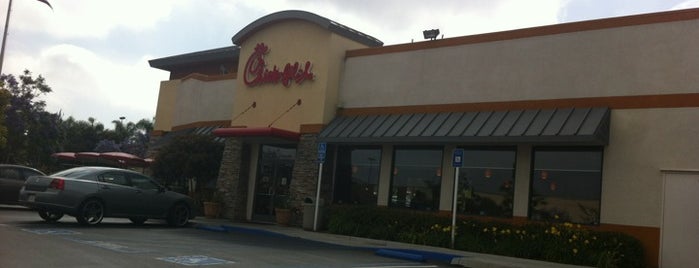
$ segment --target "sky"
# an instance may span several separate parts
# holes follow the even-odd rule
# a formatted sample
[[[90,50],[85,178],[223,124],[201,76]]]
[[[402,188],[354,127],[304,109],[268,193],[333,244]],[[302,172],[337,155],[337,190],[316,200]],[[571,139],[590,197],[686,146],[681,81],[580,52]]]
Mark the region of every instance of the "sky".
[[[13,0],[2,73],[18,75],[28,69],[35,77],[41,74],[53,91],[41,97],[47,104],[46,111],[61,112],[64,118],[71,116],[77,120],[86,120],[91,117],[109,128],[113,128],[112,121],[125,117],[125,122],[136,122],[142,119],[154,119],[160,82],[168,79],[169,73],[149,66],[149,60],[233,45],[230,38],[247,25],[264,16],[281,10],[302,10],[314,13],[379,39],[387,45],[424,41],[422,30],[438,29],[445,38],[564,23],[699,7],[699,0],[431,0],[267,0],[253,1],[229,0],[49,0],[53,9],[36,0]],[[0,18],[5,21],[9,0],[1,0],[0,5]]]

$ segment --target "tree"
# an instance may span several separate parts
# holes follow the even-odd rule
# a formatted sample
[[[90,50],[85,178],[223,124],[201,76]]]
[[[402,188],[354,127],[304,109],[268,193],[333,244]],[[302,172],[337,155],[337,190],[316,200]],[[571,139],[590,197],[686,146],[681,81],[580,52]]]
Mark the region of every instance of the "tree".
[[[100,123],[95,123],[95,119],[91,117],[86,121],[77,121],[71,116],[61,122],[61,129],[63,137],[61,151],[78,152],[93,151],[103,135],[105,130],[103,125]]]
[[[9,104],[11,96],[10,92],[4,88],[4,83],[0,89],[0,111],[2,111],[2,116],[0,116],[0,151],[6,147],[7,141],[7,136],[8,132],[7,128],[5,124],[5,111]]]
[[[160,180],[167,185],[177,185],[182,186],[186,185],[187,179],[195,179],[197,186],[197,190],[200,190],[216,180],[222,157],[223,149],[223,144],[215,141],[214,136],[200,135],[185,135],[176,138],[159,150],[151,167],[154,177]]]
[[[14,75],[1,75],[0,79],[4,87],[11,95],[9,103],[4,110],[4,118],[7,129],[6,140],[6,146],[0,150],[2,161],[9,163],[22,163],[38,167],[45,165],[48,160],[50,153],[59,148],[60,133],[58,126],[60,119],[59,115],[46,112],[44,109],[46,105],[44,101],[38,99],[41,95],[51,93],[51,88],[46,84],[44,79],[40,74],[37,78],[33,78],[31,72],[25,70],[18,80]]]

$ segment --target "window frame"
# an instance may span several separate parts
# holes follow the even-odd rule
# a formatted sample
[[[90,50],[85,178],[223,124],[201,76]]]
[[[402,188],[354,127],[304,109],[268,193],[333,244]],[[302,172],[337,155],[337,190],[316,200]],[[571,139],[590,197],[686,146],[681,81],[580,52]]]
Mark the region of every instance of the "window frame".
[[[532,218],[533,207],[532,204],[532,199],[534,195],[534,187],[533,185],[536,180],[534,176],[536,172],[536,154],[538,151],[559,152],[595,152],[599,153],[600,160],[599,165],[599,184],[598,193],[599,191],[597,210],[597,220],[593,223],[586,223],[582,222],[578,224],[589,225],[598,225],[601,223],[602,201],[602,186],[604,179],[604,168],[605,146],[534,146],[531,150],[530,160],[529,191],[527,201],[527,219],[537,221]],[[579,222],[571,222],[577,224]]]
[[[512,152],[514,155],[513,159],[512,176],[512,181],[510,186],[512,189],[512,193],[510,197],[512,200],[512,206],[511,211],[509,216],[481,215],[471,214],[464,212],[458,212],[458,214],[469,216],[479,216],[501,218],[506,219],[514,217],[515,192],[517,181],[517,172],[518,160],[517,162],[518,147],[515,145],[504,145],[500,146],[496,145],[477,145],[473,146],[465,145],[458,145],[454,148],[459,149],[463,149],[465,154],[469,150],[492,151],[499,151]],[[462,182],[461,177],[465,175],[465,172],[459,174],[459,185],[456,186],[458,192]],[[459,169],[466,169],[466,158],[464,156],[464,165]],[[458,202],[458,196],[457,199]]]
[[[440,209],[442,191],[441,186],[442,188],[443,173],[440,177],[439,184],[440,188],[439,195],[433,197],[436,201],[436,206],[432,209],[428,210],[424,209],[418,209],[410,207],[402,206],[397,206],[393,204],[392,199],[392,193],[394,186],[394,180],[396,175],[394,171],[396,168],[396,155],[399,150],[417,150],[422,151],[437,150],[441,151],[439,162],[439,169],[442,170],[444,169],[444,162],[445,146],[441,145],[407,145],[403,146],[393,146],[392,152],[391,167],[389,185],[386,203],[389,208],[398,209],[404,209],[420,211],[434,212],[438,212]]]

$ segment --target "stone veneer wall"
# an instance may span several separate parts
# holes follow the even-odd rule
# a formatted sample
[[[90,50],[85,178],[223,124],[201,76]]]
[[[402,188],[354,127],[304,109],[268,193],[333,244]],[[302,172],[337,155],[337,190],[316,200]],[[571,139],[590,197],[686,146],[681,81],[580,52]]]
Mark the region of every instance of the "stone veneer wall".
[[[223,209],[222,214],[224,218],[236,220],[245,220],[246,216],[247,186],[248,182],[248,178],[241,178],[242,154],[242,140],[235,138],[226,138],[225,145],[217,182],[217,190],[222,194],[223,204]]]
[[[290,186],[290,192],[292,200],[292,206],[298,209],[299,214],[296,218],[296,224],[299,225],[302,223],[303,215],[303,203],[305,198],[310,198],[315,200],[318,172],[319,167],[317,159],[317,134],[302,134],[298,143],[296,156],[294,166],[292,173],[292,180]],[[323,184],[325,186],[328,180],[324,175]],[[321,199],[327,199],[326,195],[321,195]],[[323,190],[322,193],[328,193]]]

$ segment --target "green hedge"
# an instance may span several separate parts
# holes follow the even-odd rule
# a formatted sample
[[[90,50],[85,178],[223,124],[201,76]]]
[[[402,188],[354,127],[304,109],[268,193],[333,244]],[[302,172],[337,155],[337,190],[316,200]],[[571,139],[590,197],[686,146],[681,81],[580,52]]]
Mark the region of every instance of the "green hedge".
[[[524,225],[515,225],[498,222],[485,222],[461,219],[457,221],[455,244],[455,249],[460,250],[571,264],[604,267],[645,267],[642,246],[638,240],[628,235],[620,233],[593,231],[578,225],[567,223],[532,223]],[[328,232],[344,235],[441,247],[451,247],[451,218],[430,213],[408,210],[361,206],[332,206],[327,209]]]

